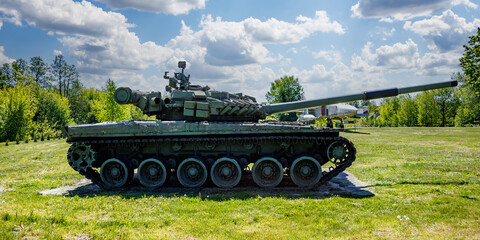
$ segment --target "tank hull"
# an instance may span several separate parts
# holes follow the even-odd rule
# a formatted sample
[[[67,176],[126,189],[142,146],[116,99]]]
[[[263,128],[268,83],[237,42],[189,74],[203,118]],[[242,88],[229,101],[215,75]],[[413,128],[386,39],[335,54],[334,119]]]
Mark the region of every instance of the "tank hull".
[[[329,180],[350,165],[355,159],[355,148],[351,142],[339,136],[339,130],[295,123],[269,122],[254,123],[250,122],[241,123],[166,121],[127,121],[71,126],[66,128],[67,142],[72,143],[68,156],[69,164],[76,170],[104,188],[124,187],[133,177],[135,168],[139,179],[144,186],[154,188],[168,185],[170,176],[174,175],[183,187],[201,187],[208,179],[219,187],[235,187],[243,174],[252,174],[254,182],[261,187],[275,187],[282,181],[283,175],[288,174],[300,188],[311,188]],[[328,172],[321,169],[327,166],[332,166]]]

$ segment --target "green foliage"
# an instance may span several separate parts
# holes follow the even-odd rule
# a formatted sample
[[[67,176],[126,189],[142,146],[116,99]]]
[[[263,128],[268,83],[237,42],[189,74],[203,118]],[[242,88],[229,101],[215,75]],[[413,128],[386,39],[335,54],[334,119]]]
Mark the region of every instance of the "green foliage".
[[[477,35],[470,36],[469,39],[468,46],[464,44],[465,53],[463,57],[459,59],[460,61],[460,65],[465,75],[465,79],[467,84],[469,84],[472,88],[477,97],[480,97],[480,28],[477,28]]]
[[[30,86],[23,86],[18,84],[13,87],[0,90],[0,139],[3,141],[7,139],[23,139],[30,133],[31,129],[33,116],[34,116],[37,109],[37,101]]]
[[[71,110],[72,117],[75,123],[80,124],[93,123],[100,122],[95,118],[95,114],[93,111],[93,105],[95,101],[102,101],[105,94],[104,92],[92,89],[85,89],[81,88],[68,98]]]
[[[396,114],[399,108],[400,104],[400,100],[396,97],[391,97],[393,98],[387,98],[383,99],[380,107],[379,108],[379,112],[380,116],[377,119],[379,127],[380,126],[398,126],[399,123],[398,119],[397,114]]]
[[[273,82],[271,84],[270,90],[266,93],[266,98],[269,104],[276,103],[298,101],[302,99],[302,94],[304,93],[303,89],[298,80],[298,78],[294,78],[294,76],[284,76],[279,79],[277,79]],[[296,113],[292,112],[293,113],[287,113],[279,114],[276,118],[282,121],[296,121],[297,117]]]
[[[444,88],[442,89],[438,89],[434,90],[434,93],[436,97],[436,99],[440,108],[441,121],[441,125],[439,126],[453,126],[456,113],[458,107],[460,102],[459,99],[454,97],[454,94],[456,90],[453,88]]]
[[[64,58],[63,55],[56,55],[54,61],[51,66],[51,74],[53,78],[53,81],[57,82],[56,88],[59,93],[63,96],[69,97],[72,93],[72,89],[77,85],[79,85],[78,81],[79,75],[76,69],[75,65],[69,65]]]
[[[94,99],[91,106],[93,115],[98,122],[113,121],[123,121],[131,119],[131,106],[125,105],[120,105],[116,103],[113,97],[116,88],[115,84],[112,80],[108,79],[106,83],[105,92],[101,94],[99,99]]]
[[[398,121],[399,126],[417,126],[417,121],[418,111],[417,106],[414,99],[409,95],[405,95],[407,96],[401,96],[400,99],[400,107],[399,107],[397,115]]]
[[[49,90],[38,88],[37,93],[38,105],[38,109],[37,113],[35,117],[36,121],[41,122],[46,122],[54,129],[60,130],[61,127],[68,125],[72,123],[72,119],[70,117],[70,108],[68,98],[62,96],[53,90]]]
[[[416,97],[418,109],[418,122],[420,126],[440,126],[441,120],[440,107],[435,97],[435,91],[426,91],[420,94]]]
[[[455,94],[458,99],[460,99],[458,108],[456,112],[455,121],[455,126],[465,126],[480,125],[480,98],[476,96],[474,89],[469,85],[462,85],[459,89]]]
[[[40,86],[45,88],[49,86],[49,81],[50,79],[46,77],[48,66],[43,60],[41,57],[32,57],[30,60],[30,64],[29,69],[31,73],[34,78],[35,82],[39,84]]]
[[[13,75],[12,70],[9,63],[4,63],[0,69],[0,88],[11,87],[13,86],[13,81],[12,83],[13,77]]]

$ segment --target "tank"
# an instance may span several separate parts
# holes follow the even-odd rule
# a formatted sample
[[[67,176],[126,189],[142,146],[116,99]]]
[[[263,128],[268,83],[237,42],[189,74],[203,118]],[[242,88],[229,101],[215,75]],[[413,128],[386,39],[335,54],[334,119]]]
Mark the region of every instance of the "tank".
[[[313,188],[326,182],[350,166],[355,161],[356,151],[353,143],[339,134],[343,130],[326,127],[319,127],[293,122],[268,121],[263,119],[272,114],[294,111],[320,106],[357,100],[367,100],[395,96],[406,93],[456,86],[456,81],[445,82],[402,88],[395,88],[335,97],[274,104],[258,104],[255,98],[244,94],[210,90],[208,86],[194,85],[190,83],[190,75],[184,73],[186,63],[182,60],[178,66],[182,70],[171,78],[166,71],[164,78],[169,80],[165,96],[156,91],[146,93],[119,86],[114,94],[115,101],[120,104],[133,104],[142,110],[145,114],[156,117],[158,121],[137,121],[109,122],[64,127],[70,147],[67,156],[68,162],[71,167],[103,188],[119,188],[128,185],[136,174],[140,184],[147,188],[158,188],[171,185],[192,188],[213,185],[222,188],[233,188],[242,181],[252,181],[261,188],[276,188],[284,179],[289,179],[299,188]]]

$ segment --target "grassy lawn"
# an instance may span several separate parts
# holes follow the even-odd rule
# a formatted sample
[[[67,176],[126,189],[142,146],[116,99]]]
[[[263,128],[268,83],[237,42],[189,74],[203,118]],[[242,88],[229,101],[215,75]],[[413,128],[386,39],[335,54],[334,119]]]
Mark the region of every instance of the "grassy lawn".
[[[197,239],[323,239],[327,238],[356,239],[480,239],[480,128],[361,128],[340,134],[354,142],[357,149],[357,161],[347,170],[366,183],[376,196],[364,198],[357,198],[346,196],[329,196],[322,199],[310,198],[309,194],[292,196],[260,197],[248,192],[206,196],[175,194],[144,194],[107,192],[89,196],[42,196],[39,191],[72,184],[82,178],[67,165],[66,154],[69,145],[63,140],[17,144],[10,142],[8,147],[3,142],[0,147],[0,239],[32,238],[63,239]]]

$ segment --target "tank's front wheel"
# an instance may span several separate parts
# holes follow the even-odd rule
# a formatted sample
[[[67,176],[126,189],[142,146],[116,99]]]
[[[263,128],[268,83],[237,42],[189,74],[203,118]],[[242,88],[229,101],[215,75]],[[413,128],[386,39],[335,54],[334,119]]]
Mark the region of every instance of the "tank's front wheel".
[[[225,188],[229,188],[233,187],[237,185],[241,179],[242,175],[241,169],[238,163],[233,159],[226,157],[222,157],[216,161],[213,165],[211,169],[210,175],[213,182],[216,186]]]
[[[146,187],[150,188],[154,188],[162,186],[165,182],[167,177],[167,171],[163,163],[155,158],[150,158],[143,161],[140,165],[137,172],[138,177],[141,184]]]
[[[322,170],[320,165],[317,160],[311,157],[305,156],[304,157],[300,157],[295,160],[292,164],[290,168],[290,176],[293,182],[298,186],[304,188],[310,188],[317,184],[320,179],[322,175]]]
[[[178,166],[177,171],[177,178],[181,185],[185,187],[189,187],[191,188],[198,187],[202,186],[205,182],[208,176],[207,168],[201,161],[195,158],[187,158]]]
[[[100,172],[101,179],[104,184],[106,188],[118,188],[124,186],[132,176],[129,176],[131,173],[125,164],[119,160],[114,158],[111,158],[104,162],[101,167]]]
[[[260,159],[254,164],[252,173],[254,182],[261,187],[268,188],[272,188],[278,185],[282,181],[284,172],[283,173],[283,168],[280,162],[274,158],[270,157],[265,157]]]

